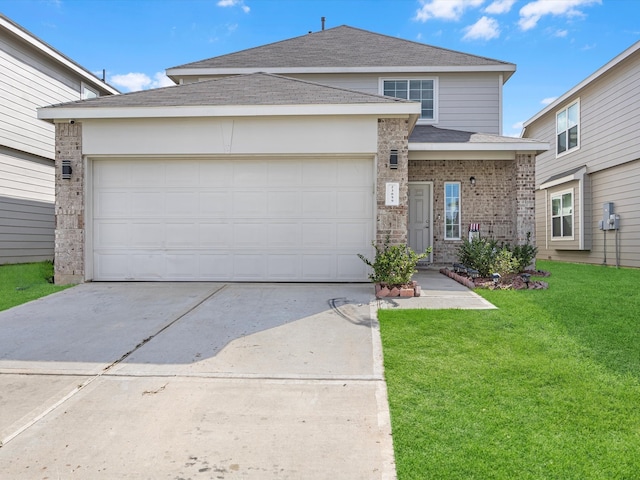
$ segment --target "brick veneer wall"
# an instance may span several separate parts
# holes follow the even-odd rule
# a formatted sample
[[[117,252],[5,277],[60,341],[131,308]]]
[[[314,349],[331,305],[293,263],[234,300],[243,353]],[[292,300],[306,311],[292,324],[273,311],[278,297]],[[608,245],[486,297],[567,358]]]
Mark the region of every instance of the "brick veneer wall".
[[[391,244],[407,243],[408,197],[408,134],[409,122],[405,119],[393,119],[387,118],[378,120],[377,181],[377,229],[376,241],[378,245],[382,244],[388,236]],[[394,182],[399,183],[399,206],[385,206],[386,194],[386,182]],[[391,170],[388,165],[391,149],[398,149],[398,170]]]
[[[433,181],[433,264],[446,264],[456,261],[457,250],[462,240],[444,240],[444,183],[458,181],[461,185],[461,230],[462,239],[468,237],[469,223],[481,223],[481,237],[491,238],[510,243],[523,243],[529,230],[534,236],[534,155],[517,155],[516,160],[411,160],[409,166],[409,181]],[[472,176],[476,178],[476,185],[471,187],[470,180]]]
[[[77,122],[73,124],[61,123],[55,125],[56,148],[55,157],[55,187],[56,191],[55,210],[55,269],[54,278],[56,284],[80,283],[84,281],[84,257],[85,223],[84,165],[82,157],[82,129],[81,124]],[[71,160],[72,176],[70,180],[62,180],[62,159]]]

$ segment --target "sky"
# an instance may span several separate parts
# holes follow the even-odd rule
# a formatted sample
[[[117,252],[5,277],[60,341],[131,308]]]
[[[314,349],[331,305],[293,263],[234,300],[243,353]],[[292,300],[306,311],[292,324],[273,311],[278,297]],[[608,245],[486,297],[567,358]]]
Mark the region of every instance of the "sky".
[[[104,68],[108,82],[123,92],[166,86],[172,84],[164,74],[164,69],[321,30],[321,17],[326,17],[326,28],[346,25],[422,43],[514,63],[518,69],[503,87],[503,135],[519,136],[523,122],[640,39],[640,0],[0,0],[0,12],[101,78]]]

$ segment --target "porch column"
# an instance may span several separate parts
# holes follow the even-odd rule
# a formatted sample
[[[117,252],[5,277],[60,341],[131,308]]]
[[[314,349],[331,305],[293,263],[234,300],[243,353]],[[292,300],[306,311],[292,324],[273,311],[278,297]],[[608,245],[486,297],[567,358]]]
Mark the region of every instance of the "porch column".
[[[82,154],[82,125],[77,122],[73,124],[67,123],[56,123],[55,128],[55,243],[54,256],[54,279],[56,284],[83,283],[85,269],[84,262],[85,218],[85,198],[84,183],[85,175]],[[62,160],[70,160],[72,172],[70,179],[62,179]]]
[[[376,244],[381,245],[389,235],[390,244],[407,244],[408,203],[408,152],[409,120],[401,118],[384,118],[378,120],[377,178],[377,219]],[[398,184],[398,206],[386,205],[387,183],[393,183]],[[391,150],[398,150],[398,169],[391,169],[389,165],[390,154]]]
[[[517,153],[515,161],[515,180],[516,214],[516,221],[515,244],[525,244],[527,235],[529,232],[531,243],[535,245],[535,154],[525,154]]]

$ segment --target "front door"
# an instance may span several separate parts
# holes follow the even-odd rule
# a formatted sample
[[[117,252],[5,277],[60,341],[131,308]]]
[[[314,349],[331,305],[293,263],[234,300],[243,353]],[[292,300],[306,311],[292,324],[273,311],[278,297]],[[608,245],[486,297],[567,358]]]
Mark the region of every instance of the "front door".
[[[408,184],[409,197],[408,222],[408,244],[415,252],[419,253],[423,252],[432,245],[432,184],[429,182],[417,182]],[[432,262],[432,255],[430,255],[421,262]]]

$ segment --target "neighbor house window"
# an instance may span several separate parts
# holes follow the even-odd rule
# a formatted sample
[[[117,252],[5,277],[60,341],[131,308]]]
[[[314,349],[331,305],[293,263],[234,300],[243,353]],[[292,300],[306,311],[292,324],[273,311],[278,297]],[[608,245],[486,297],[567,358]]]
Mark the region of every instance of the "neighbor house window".
[[[556,114],[557,155],[560,155],[571,150],[579,147],[579,102],[577,101]]]
[[[563,238],[573,238],[573,190],[551,195],[551,210],[552,216],[551,220],[552,226],[552,238],[562,239]]]
[[[81,98],[82,100],[95,98],[99,97],[99,93],[95,90],[89,87],[83,83],[81,87]]]
[[[460,239],[461,226],[460,211],[460,182],[445,182],[445,239]]]
[[[421,106],[421,114],[420,119],[431,121],[436,120],[436,113],[437,83],[436,79],[384,79],[382,82],[382,91],[383,95],[420,102]]]

